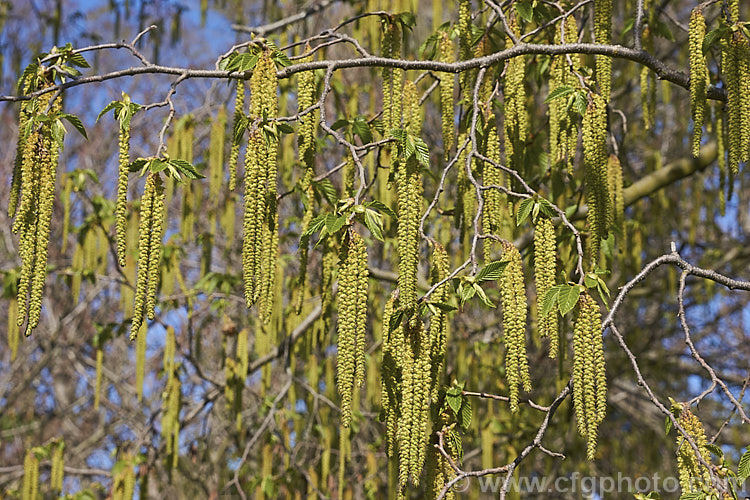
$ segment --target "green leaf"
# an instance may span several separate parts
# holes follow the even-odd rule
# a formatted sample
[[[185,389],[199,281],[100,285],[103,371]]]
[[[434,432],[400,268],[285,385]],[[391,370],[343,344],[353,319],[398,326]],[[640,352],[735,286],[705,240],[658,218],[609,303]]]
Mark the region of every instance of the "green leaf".
[[[338,199],[338,192],[336,188],[333,184],[329,179],[323,179],[320,181],[313,181],[312,185],[315,192],[328,202],[332,206],[336,206]]]
[[[86,68],[91,67],[84,57],[78,53],[74,53],[76,54],[71,54],[67,57],[67,61],[71,64],[79,67]]]
[[[595,288],[598,284],[599,278],[593,273],[587,273],[584,278],[584,282],[587,288]]]
[[[470,426],[472,418],[472,409],[471,404],[469,399],[464,399],[459,412],[458,417],[459,424],[463,430],[467,430]]]
[[[350,123],[348,119],[342,118],[337,120],[336,120],[331,127],[333,130],[337,130],[343,127],[349,126]]]
[[[543,299],[542,308],[541,314],[544,316],[548,315],[555,307],[558,303],[559,293],[562,287],[567,286],[563,284],[559,284],[551,287],[546,293]]]
[[[451,312],[457,310],[457,308],[456,307],[446,303],[438,302],[430,302],[429,304],[444,312]]]
[[[710,443],[706,444],[706,448],[718,458],[722,461],[724,457],[724,453],[721,449],[721,448],[714,444]]]
[[[128,170],[131,172],[136,172],[144,168],[150,161],[149,159],[141,158],[140,158],[130,163]]]
[[[476,294],[476,291],[473,286],[468,286],[464,287],[463,284],[459,288],[459,295],[460,301],[462,306]]]
[[[486,281],[494,281],[500,278],[508,264],[508,261],[493,261],[480,270],[475,277],[476,282],[480,283]]]
[[[531,22],[533,19],[534,10],[532,4],[527,1],[514,2],[514,4],[517,14],[527,22]]]
[[[390,319],[389,328],[389,332],[392,332],[400,327],[404,316],[404,312],[401,308],[393,313]]]
[[[65,113],[60,116],[69,122],[82,136],[88,140],[87,134],[84,126],[81,120],[77,116]]]
[[[554,100],[573,94],[576,90],[570,86],[560,86],[553,90],[543,102],[548,103]]]
[[[249,124],[249,120],[246,115],[241,113],[237,114],[236,112],[234,120],[233,141],[236,144],[240,144],[242,141],[245,132]]]
[[[679,498],[679,500],[702,500],[706,499],[706,494],[703,492],[692,492],[688,493],[683,493]]]
[[[294,133],[294,128],[290,125],[286,123],[281,122],[277,122],[276,125],[277,130],[281,133],[286,134],[290,134]]]
[[[476,292],[476,294],[480,299],[485,306],[492,308],[496,308],[495,304],[490,301],[486,295],[483,289],[478,283],[473,283],[473,287]]]
[[[166,162],[175,168],[188,178],[191,179],[201,179],[206,177],[197,171],[193,165],[188,162],[184,160],[178,159],[171,159]]]
[[[576,94],[572,106],[582,117],[585,113],[587,108],[587,99],[586,95],[584,91],[578,91]]]
[[[455,415],[458,415],[462,405],[462,397],[459,395],[455,396],[451,395],[447,395],[446,398],[448,404],[453,411]]]
[[[520,204],[517,215],[516,221],[516,225],[520,226],[523,222],[530,214],[534,206],[535,202],[533,198],[527,198]]]
[[[360,137],[363,143],[366,144],[372,142],[373,138],[372,132],[369,125],[365,119],[365,118],[361,116],[357,116],[352,123],[352,132]]]
[[[374,238],[380,241],[384,241],[383,234],[382,222],[381,217],[378,213],[368,208],[365,212],[365,224],[370,231]]]
[[[737,474],[739,479],[740,479],[740,483],[744,482],[750,475],[750,449],[748,449],[742,456],[739,461],[738,466]]]
[[[582,290],[580,285],[573,285],[563,284],[560,289],[558,296],[558,300],[560,313],[564,316],[574,308],[578,301]]]
[[[115,109],[119,107],[122,107],[122,103],[119,101],[112,101],[99,113],[96,119],[97,122],[104,115],[109,111]]]
[[[346,216],[338,216],[331,214],[327,214],[325,222],[326,228],[328,233],[332,235],[338,232],[344,225],[346,221]]]
[[[705,56],[715,44],[719,40],[728,34],[731,30],[728,26],[723,25],[718,28],[707,33],[704,38],[702,46],[702,51]]]
[[[389,217],[397,218],[397,214],[389,207],[383,203],[377,200],[364,204],[368,207],[376,209],[385,214],[391,216]]]
[[[673,423],[671,419],[670,419],[669,416],[665,417],[665,425],[664,423],[665,431],[665,435],[669,435],[673,427]]]

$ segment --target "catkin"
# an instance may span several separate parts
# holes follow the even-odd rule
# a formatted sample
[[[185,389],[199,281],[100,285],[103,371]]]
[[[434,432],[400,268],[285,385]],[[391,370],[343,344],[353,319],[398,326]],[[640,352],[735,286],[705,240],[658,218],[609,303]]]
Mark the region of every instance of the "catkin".
[[[548,217],[539,216],[535,222],[534,240],[535,244],[535,276],[537,300],[538,330],[541,336],[550,338],[549,353],[549,358],[556,358],[558,349],[558,322],[556,310],[549,311],[546,315],[542,315],[542,305],[548,290],[555,284],[556,270],[556,237],[552,221]]]
[[[441,128],[442,126],[443,149],[446,156],[448,156],[454,145],[455,134],[454,129],[454,94],[455,78],[452,73],[440,73],[440,80]],[[454,45],[447,33],[442,33],[439,42],[439,58],[441,62],[449,63],[454,61]]]
[[[711,455],[707,447],[708,443],[703,425],[697,417],[692,413],[687,405],[683,405],[678,421],[680,425],[699,450],[699,455],[680,431],[676,434],[678,473],[680,484],[683,494],[692,492],[701,487],[701,481],[705,485],[711,485],[711,474],[701,460],[706,464],[711,464]]]
[[[695,158],[699,157],[706,102],[706,88],[708,77],[708,69],[702,49],[703,43],[706,33],[706,22],[701,9],[696,7],[691,14],[689,28],[689,50],[690,72],[690,92],[691,112],[693,120],[692,153]]]
[[[127,237],[126,233],[127,225],[127,200],[129,156],[130,140],[130,123],[128,119],[127,126],[121,126],[119,132],[118,178],[117,185],[117,191],[115,211],[116,223],[116,241],[118,262],[121,267],[124,267],[126,263],[126,257]]]
[[[396,68],[383,68],[382,72],[383,84],[383,111],[382,115],[383,127],[385,135],[389,136],[391,131],[395,128],[400,128],[401,122],[402,105],[401,92],[403,86],[404,70]],[[398,24],[394,22],[384,25],[384,30],[381,43],[382,51],[382,57],[399,59],[401,55],[401,31]]]
[[[601,318],[598,304],[594,300],[587,292],[582,292],[579,301],[579,311],[574,327],[573,398],[578,430],[581,436],[587,439],[587,458],[592,461],[595,455],[598,427],[604,418],[606,410],[606,378],[602,342]]]
[[[598,0],[594,5],[594,30],[595,42],[598,44],[607,44],[611,43],[612,29],[612,0]],[[612,64],[611,57],[602,55],[596,55],[596,80],[599,86],[600,93],[604,99],[605,103],[609,102],[611,87],[611,82]]]
[[[103,349],[101,346],[97,346],[96,353],[96,371],[95,378],[94,401],[94,409],[98,411],[100,404],[101,390],[103,374]]]
[[[400,293],[400,305],[409,311],[416,305],[417,295],[417,279],[419,255],[419,221],[422,209],[422,185],[418,162],[400,160],[398,164],[397,178],[398,198],[398,230],[399,274],[398,281]],[[419,115],[419,105],[416,87],[412,82],[407,82],[404,88],[404,115],[405,125],[410,134],[418,137],[421,131],[421,119]]]
[[[274,299],[276,270],[278,257],[278,215],[276,207],[277,184],[277,160],[278,140],[273,137],[265,138],[259,129],[251,131],[246,154],[245,169],[245,206],[243,224],[243,278],[245,285],[245,296],[248,307],[260,299],[259,312],[264,323],[270,322]],[[250,116],[251,120],[273,119],[277,116],[278,106],[276,69],[269,50],[265,50],[261,54],[250,81],[251,96],[250,107]]]
[[[63,440],[58,440],[52,445],[51,456],[50,487],[52,491],[59,493],[62,491],[64,475],[64,459],[63,454],[65,446]]]
[[[615,227],[622,228],[624,217],[623,176],[622,167],[618,157],[613,154],[609,156],[607,168],[608,187],[608,191],[610,198],[610,223]]]
[[[429,328],[431,371],[430,385],[431,389],[431,401],[437,401],[445,357],[449,323],[446,312],[436,307],[436,312],[431,316]],[[434,285],[445,279],[449,271],[448,255],[445,249],[440,243],[434,242],[432,276],[432,284]],[[443,303],[448,299],[449,285],[446,281],[433,292],[432,300],[437,303]]]
[[[504,108],[505,157],[507,167],[514,170],[522,170],[524,163],[525,141],[528,134],[528,121],[526,109],[526,102],[525,79],[526,63],[523,55],[508,59],[503,84]],[[513,19],[509,26],[512,30],[517,31],[517,22]],[[509,48],[513,43],[511,37],[506,37],[506,44]]]
[[[608,233],[609,207],[609,200],[607,175],[608,159],[606,138],[607,126],[606,103],[603,97],[597,94],[593,94],[583,118],[583,136],[585,191],[586,200],[588,207],[588,220],[592,235],[591,246],[592,259],[596,260],[599,252],[599,241],[606,238]]]
[[[513,413],[518,412],[519,390],[520,386],[527,392],[531,391],[531,384],[526,353],[526,338],[525,334],[527,313],[524,279],[521,257],[517,248],[511,242],[504,242],[502,260],[508,262],[499,283],[503,308],[503,328],[506,351],[506,376],[510,399],[510,408]]]
[[[341,398],[342,427],[350,426],[352,397],[355,387],[361,386],[364,381],[365,357],[365,342],[368,280],[369,276],[366,247],[361,236],[351,229],[341,251],[340,260],[338,301],[337,382],[338,391]]]
[[[17,323],[18,315],[18,303],[17,298],[11,297],[9,301],[8,312],[7,334],[8,340],[8,346],[11,352],[11,362],[16,359],[20,337],[20,331]]]
[[[232,143],[229,156],[229,188],[232,192],[236,186],[236,179],[237,165],[240,147],[240,141],[236,140],[235,135],[235,131],[240,121],[244,115],[245,87],[244,80],[236,80],[236,90],[232,131]]]
[[[39,467],[39,461],[34,450],[27,450],[25,456],[24,461],[23,478],[21,496],[21,500],[37,500],[38,495]]]
[[[314,214],[314,195],[313,180],[315,176],[315,161],[317,117],[317,110],[302,117],[298,132],[298,155],[300,163],[304,166],[305,171],[302,181],[301,188],[306,198],[305,209],[300,229],[300,233],[299,258],[298,295],[295,307],[296,313],[300,314],[307,285],[307,270],[309,246],[309,235],[304,235],[308,228]],[[298,112],[301,113],[313,105],[315,89],[315,76],[313,71],[299,73],[298,82]],[[309,62],[313,59],[311,54],[300,62]]]

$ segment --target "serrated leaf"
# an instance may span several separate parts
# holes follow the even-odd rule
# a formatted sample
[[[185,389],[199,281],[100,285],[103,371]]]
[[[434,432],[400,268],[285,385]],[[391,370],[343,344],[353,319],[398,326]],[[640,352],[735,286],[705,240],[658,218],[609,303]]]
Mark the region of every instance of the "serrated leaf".
[[[582,116],[585,114],[587,106],[587,99],[585,93],[582,91],[577,92],[573,101],[573,108],[577,112]]]
[[[580,298],[581,288],[579,285],[574,285],[562,284],[558,296],[558,302],[561,315],[564,316],[574,308]]]
[[[188,162],[184,160],[178,159],[171,159],[166,162],[178,170],[189,179],[201,179],[206,177],[197,171],[193,165]]]
[[[345,119],[346,118],[342,118],[337,120],[333,123],[331,127],[333,130],[337,130],[350,124],[349,120]]]
[[[475,277],[476,282],[480,283],[486,281],[494,281],[500,278],[508,264],[508,261],[493,261],[480,270]]]
[[[722,460],[723,460],[724,454],[724,453],[721,449],[721,448],[714,444],[710,443],[706,444],[706,448],[718,458]]]
[[[425,167],[429,167],[429,149],[424,141],[420,138],[416,138],[414,142],[416,158],[421,165]]]
[[[478,283],[473,283],[473,287],[476,292],[476,294],[480,299],[487,307],[494,308],[496,307],[494,303],[488,299],[483,289]]]
[[[338,199],[338,192],[336,188],[333,184],[329,179],[324,179],[320,181],[314,181],[312,184],[315,191],[332,206],[336,206]]]
[[[462,397],[459,395],[453,396],[455,395],[447,395],[446,399],[449,406],[453,411],[455,415],[458,415],[462,405]]]
[[[459,289],[459,296],[462,306],[476,294],[476,291],[473,286],[469,286],[465,287],[461,286]]]
[[[554,100],[573,94],[576,90],[570,86],[560,86],[553,90],[543,102],[548,103]]]
[[[741,484],[750,476],[750,449],[748,449],[742,456],[739,461],[738,466],[737,474]]]
[[[587,273],[584,277],[584,282],[587,288],[593,288],[597,286],[598,282],[598,277],[595,275],[591,275],[594,273]]]
[[[556,285],[548,289],[543,299],[542,309],[541,314],[544,316],[548,315],[555,307],[558,302],[559,290],[565,285]]]
[[[534,206],[535,202],[532,198],[528,198],[521,202],[518,211],[516,221],[516,225],[520,226],[523,222],[530,214]]]
[[[327,214],[325,222],[327,232],[332,235],[337,233],[343,226],[346,221],[346,216],[338,216],[331,214]]]
[[[372,142],[373,138],[372,132],[369,125],[366,120],[362,117],[358,115],[352,123],[352,132],[360,137],[363,143],[366,144]]]
[[[705,35],[702,46],[702,51],[704,55],[715,45],[717,41],[725,36],[730,30],[730,28],[726,26],[720,26],[720,27],[709,32]]]
[[[365,206],[376,209],[385,214],[391,216],[389,217],[397,218],[397,214],[389,207],[383,203],[377,200],[370,202],[365,204]]]
[[[470,426],[472,418],[472,409],[471,405],[470,400],[464,398],[458,417],[459,424],[463,430],[467,430]]]
[[[399,328],[402,322],[404,314],[403,310],[399,309],[393,313],[390,319],[389,328],[389,332],[393,332],[395,330]]]
[[[434,302],[429,303],[429,304],[444,312],[449,312],[457,310],[457,308],[456,307],[446,303],[436,302]]]
[[[87,134],[84,126],[81,120],[77,116],[65,113],[61,117],[69,122],[82,136],[88,140]]]
[[[248,118],[244,114],[240,113],[236,113],[234,119],[233,140],[234,144],[240,144],[242,141],[245,132],[248,126],[249,122]]]
[[[276,125],[277,130],[281,133],[286,134],[290,134],[294,133],[294,128],[290,125],[286,123],[280,122],[279,121]]]
[[[97,123],[99,119],[109,111],[122,106],[122,103],[119,101],[112,101],[104,107],[97,117],[96,119]]]
[[[670,419],[669,416],[665,417],[665,425],[664,423],[665,431],[665,435],[669,435],[673,427],[673,423],[671,419]]]
[[[533,15],[534,11],[533,7],[531,3],[527,1],[514,2],[515,9],[519,16],[527,22],[531,22],[533,19]]]
[[[365,212],[365,224],[370,231],[374,238],[380,241],[384,241],[383,235],[383,231],[381,218],[379,214],[373,210],[367,209]]]

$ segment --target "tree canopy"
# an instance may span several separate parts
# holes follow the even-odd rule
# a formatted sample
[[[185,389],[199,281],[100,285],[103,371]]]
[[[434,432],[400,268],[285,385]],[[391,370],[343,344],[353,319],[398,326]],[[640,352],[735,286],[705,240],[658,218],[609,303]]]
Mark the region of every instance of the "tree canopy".
[[[0,266],[5,330],[0,329],[0,490],[3,498],[456,498],[581,498],[737,498],[750,471],[748,404],[747,242],[750,225],[746,169],[750,156],[750,7],[740,0],[547,0],[287,0],[118,1],[0,0],[0,104],[2,156]]]

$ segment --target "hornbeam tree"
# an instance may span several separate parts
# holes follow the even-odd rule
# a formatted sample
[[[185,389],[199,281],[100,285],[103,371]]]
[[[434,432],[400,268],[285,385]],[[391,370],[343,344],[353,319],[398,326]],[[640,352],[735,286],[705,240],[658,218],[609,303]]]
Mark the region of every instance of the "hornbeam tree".
[[[488,492],[500,498],[579,498],[581,491],[604,498],[737,498],[750,471],[750,408],[743,400],[750,377],[747,316],[750,215],[746,169],[750,160],[750,4],[736,0],[595,0],[363,0],[213,1],[35,2],[0,0],[0,106],[3,173],[0,254],[3,311],[7,317],[0,359],[0,490],[2,498],[432,498],[480,497]],[[602,482],[554,491],[571,475],[633,479],[615,492]],[[538,491],[521,480],[542,479]]]

